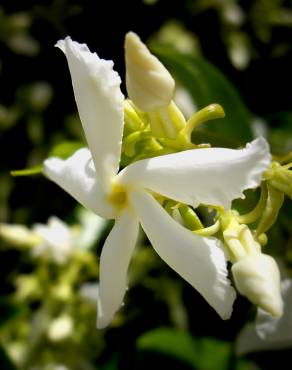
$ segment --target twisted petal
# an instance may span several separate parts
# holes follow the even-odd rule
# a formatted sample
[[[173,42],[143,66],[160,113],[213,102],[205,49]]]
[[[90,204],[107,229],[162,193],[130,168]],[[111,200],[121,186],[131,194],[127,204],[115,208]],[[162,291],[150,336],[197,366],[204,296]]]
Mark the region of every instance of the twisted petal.
[[[129,194],[130,200],[138,215],[141,224],[151,243],[156,251],[164,261],[194,287],[218,313],[223,319],[227,319],[231,316],[233,302],[235,298],[235,291],[231,286],[227,276],[226,260],[223,252],[220,247],[220,241],[213,238],[205,238],[194,234],[173,220],[152,196],[149,193],[136,191]]]
[[[44,172],[46,176],[57,184],[83,205],[104,218],[114,218],[114,210],[111,205],[107,201],[104,193],[99,184],[90,152],[88,149],[84,148],[77,151],[70,157],[66,161],[58,158],[49,158],[44,163]]]
[[[105,328],[110,322],[122,303],[127,286],[127,271],[131,256],[138,236],[139,224],[138,220],[130,209],[125,209],[116,220],[114,226],[106,240],[101,254],[100,263],[100,278],[98,300],[98,309],[97,328]]]
[[[58,42],[57,45],[66,55],[71,75],[74,93],[80,117],[86,137],[101,184],[107,189],[111,177],[117,173],[119,166],[123,128],[123,108],[124,98],[120,90],[120,80],[119,76],[113,69],[113,62],[104,60],[99,58],[96,53],[91,53],[87,46],[73,41],[69,37]]]
[[[121,183],[147,188],[172,199],[197,207],[200,203],[211,205],[220,205],[230,209],[231,201],[236,198],[244,197],[243,192],[245,189],[257,187],[260,182],[263,171],[267,168],[270,163],[270,157],[268,145],[264,138],[259,138],[246,146],[246,148],[238,150],[220,148],[200,149],[190,150],[168,155],[142,160],[134,163],[124,169],[119,175]]]

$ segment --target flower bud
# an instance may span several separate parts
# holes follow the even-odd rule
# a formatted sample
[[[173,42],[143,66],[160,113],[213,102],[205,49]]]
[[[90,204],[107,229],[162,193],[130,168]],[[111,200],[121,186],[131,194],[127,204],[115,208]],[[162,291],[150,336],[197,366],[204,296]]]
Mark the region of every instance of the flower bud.
[[[269,313],[274,317],[278,317],[282,315],[283,309],[283,304],[280,289],[280,275],[278,267],[274,259],[270,256],[258,253],[257,254],[249,255],[241,259],[232,266],[232,271],[236,286],[239,292],[244,296],[245,296],[253,303]]]
[[[39,238],[38,236],[23,225],[17,224],[10,224],[0,223],[0,237],[2,238],[8,243],[14,246],[15,247],[25,248],[26,247],[31,247],[39,242]]]
[[[153,55],[150,52],[146,46],[135,33],[129,32],[125,38],[126,79],[127,92],[130,98],[139,109],[146,112],[150,112],[169,105],[173,96],[175,83],[171,75],[159,60]]]
[[[48,336],[51,341],[56,342],[64,340],[71,336],[73,332],[73,322],[71,317],[67,315],[62,315],[52,321],[49,326],[48,331]]]

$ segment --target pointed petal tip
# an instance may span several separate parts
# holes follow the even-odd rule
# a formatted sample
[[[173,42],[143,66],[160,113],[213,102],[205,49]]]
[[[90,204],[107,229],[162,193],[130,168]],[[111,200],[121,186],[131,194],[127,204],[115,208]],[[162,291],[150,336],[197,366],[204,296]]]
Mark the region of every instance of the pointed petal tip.
[[[96,171],[106,192],[111,175],[118,173],[124,120],[124,97],[120,89],[121,80],[118,74],[113,68],[114,64],[113,61],[101,59],[95,52],[91,52],[85,43],[81,43],[74,41],[68,36],[64,40],[60,40],[56,46],[60,48],[64,53],[67,59],[71,75],[74,93],[80,117],[90,151],[91,151]]]
[[[100,330],[104,329],[108,326],[111,321],[111,319],[107,319],[103,316],[99,316],[97,317],[96,328]]]
[[[73,42],[70,36],[67,36],[63,39],[58,40],[54,46],[58,48],[64,52],[65,54],[66,43]]]
[[[213,247],[211,251],[211,258],[218,267],[217,275],[217,279],[216,286],[214,284],[214,296],[218,296],[216,310],[222,320],[227,320],[231,317],[233,310],[233,304],[236,298],[236,292],[232,285],[231,286],[231,281],[227,278],[228,274],[226,263],[226,259],[223,248],[219,240]]]
[[[233,305],[236,298],[236,292],[232,286],[230,284],[230,288],[228,292],[224,298],[224,305],[222,308],[221,314],[220,312],[217,313],[219,313],[222,320],[228,320],[231,318],[233,311]]]
[[[64,161],[59,158],[55,157],[51,157],[51,158],[46,159],[43,164],[43,173],[49,178],[51,178],[51,175],[52,171],[57,171],[61,169]]]
[[[125,36],[125,46],[129,44],[130,43],[141,42],[141,40],[139,36],[134,32],[132,31],[128,31]]]
[[[280,318],[283,314],[283,302],[280,296],[278,299],[274,299],[273,302],[270,298],[269,300],[265,298],[261,299],[258,304],[259,308],[260,307],[268,313],[275,319],[276,319]]]
[[[245,183],[242,187],[241,192],[242,193],[237,196],[244,200],[245,196],[243,191],[247,189],[251,189],[255,188],[259,186],[261,182],[263,177],[263,173],[267,170],[270,165],[271,161],[271,157],[269,145],[265,138],[259,137],[251,142],[247,143],[245,148],[242,150],[246,152],[248,159],[249,157],[250,169],[248,173],[247,171]]]

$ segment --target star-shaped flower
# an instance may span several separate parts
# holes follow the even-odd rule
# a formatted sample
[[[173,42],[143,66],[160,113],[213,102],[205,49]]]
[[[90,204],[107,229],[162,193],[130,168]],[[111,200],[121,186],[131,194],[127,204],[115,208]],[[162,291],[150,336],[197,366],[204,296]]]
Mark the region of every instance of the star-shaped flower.
[[[53,261],[58,264],[63,264],[67,262],[69,257],[71,256],[74,250],[74,234],[70,227],[58,218],[52,215],[48,220],[47,224],[42,224],[38,223],[34,225],[32,230],[39,239],[39,241],[32,250],[33,256],[40,256],[46,254],[48,255],[49,259]]]
[[[75,97],[89,149],[84,148],[79,150],[66,160],[51,158],[45,161],[44,171],[47,176],[69,193],[78,201],[104,218],[115,219],[115,223],[105,242],[100,259],[100,279],[98,301],[98,314],[97,327],[102,328],[108,325],[121,304],[127,287],[127,270],[136,241],[140,223],[155,250],[165,262],[201,293],[201,294],[223,319],[230,318],[235,292],[228,281],[226,263],[220,240],[215,238],[203,237],[195,234],[178,223],[164,210],[157,199],[157,194],[196,207],[201,203],[221,206],[229,208],[233,199],[243,196],[243,190],[258,186],[262,173],[266,169],[270,162],[268,145],[264,139],[257,139],[243,149],[237,150],[220,148],[196,149],[138,161],[119,171],[124,119],[124,97],[120,90],[120,78],[113,68],[113,62],[100,59],[96,53],[91,53],[85,44],[79,44],[68,37],[64,40],[59,41],[57,45],[66,55],[71,75]]]

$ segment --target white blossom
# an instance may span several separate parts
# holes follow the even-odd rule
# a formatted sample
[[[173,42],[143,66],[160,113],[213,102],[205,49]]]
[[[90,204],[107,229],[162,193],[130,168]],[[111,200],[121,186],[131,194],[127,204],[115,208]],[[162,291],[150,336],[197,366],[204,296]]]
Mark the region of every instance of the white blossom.
[[[75,236],[71,228],[58,218],[55,216],[51,216],[48,220],[47,224],[42,224],[38,223],[33,226],[32,230],[35,235],[39,237],[39,241],[32,250],[33,256],[40,256],[45,254],[53,261],[58,264],[62,264],[66,263],[68,259],[72,254],[74,250],[75,246]]]
[[[84,148],[79,150],[66,160],[51,158],[45,161],[44,171],[47,176],[69,193],[79,202],[103,217],[115,219],[115,223],[105,242],[100,259],[100,277],[98,299],[98,316],[97,327],[102,328],[107,326],[122,303],[127,286],[127,270],[136,241],[140,223],[157,253],[179,274],[201,293],[201,294],[223,319],[230,318],[235,293],[227,276],[226,260],[219,240],[215,238],[197,236],[172,219],[155,198],[157,194],[197,207],[201,203],[221,206],[229,208],[234,198],[242,197],[245,189],[258,186],[262,173],[270,163],[269,150],[266,141],[261,138],[256,140],[239,150],[219,148],[198,149],[137,161],[118,172],[119,168],[124,118],[123,114],[124,98],[120,90],[120,78],[113,68],[113,62],[100,59],[96,53],[91,53],[85,44],[79,44],[68,37],[64,40],[59,41],[57,45],[66,55],[71,75],[75,97],[89,149]]]

